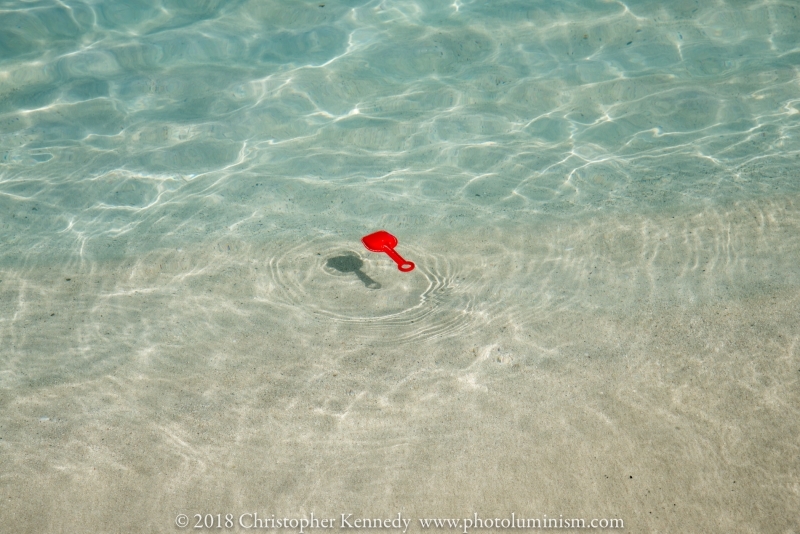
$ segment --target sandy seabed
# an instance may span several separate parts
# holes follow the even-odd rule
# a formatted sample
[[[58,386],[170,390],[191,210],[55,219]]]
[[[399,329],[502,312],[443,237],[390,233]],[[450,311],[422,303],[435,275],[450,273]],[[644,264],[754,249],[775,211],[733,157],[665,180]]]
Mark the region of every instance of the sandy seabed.
[[[7,532],[174,532],[177,514],[218,514],[339,518],[342,513],[359,517],[412,518],[409,531],[421,531],[418,518],[510,517],[622,518],[628,532],[797,532],[800,506],[800,362],[798,316],[800,305],[800,202],[792,198],[743,202],[677,214],[595,216],[510,230],[502,224],[465,234],[444,221],[435,236],[408,227],[401,249],[419,268],[405,276],[386,259],[359,249],[357,234],[262,240],[246,235],[178,250],[155,250],[138,258],[42,265],[29,260],[0,269],[0,530]],[[357,258],[372,287],[353,272],[335,272],[328,260],[345,255]]]

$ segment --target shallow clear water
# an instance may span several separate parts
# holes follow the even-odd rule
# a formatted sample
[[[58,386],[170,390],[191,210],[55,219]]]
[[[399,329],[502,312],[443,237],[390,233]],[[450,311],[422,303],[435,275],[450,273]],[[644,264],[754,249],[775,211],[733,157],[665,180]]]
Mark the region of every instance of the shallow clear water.
[[[623,518],[630,529],[696,531],[788,531],[800,506],[798,429],[800,164],[800,6],[781,1],[655,2],[190,1],[82,2],[0,1],[0,495],[4,500],[0,520],[31,531],[75,530],[91,508],[105,530],[171,530],[176,513],[359,513],[391,517],[400,510],[414,518],[483,513]],[[418,266],[401,274],[387,256],[366,252],[359,238],[383,227],[399,237],[398,251]]]

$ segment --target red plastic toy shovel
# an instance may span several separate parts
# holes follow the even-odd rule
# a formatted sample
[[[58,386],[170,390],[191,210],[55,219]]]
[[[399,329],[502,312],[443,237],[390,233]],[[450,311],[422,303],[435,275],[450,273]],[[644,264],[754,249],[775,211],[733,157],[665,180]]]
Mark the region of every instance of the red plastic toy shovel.
[[[363,243],[367,249],[373,252],[383,252],[389,255],[396,263],[400,271],[405,272],[409,272],[415,268],[415,264],[404,259],[393,249],[398,245],[398,241],[396,237],[384,230],[381,230],[361,238]]]

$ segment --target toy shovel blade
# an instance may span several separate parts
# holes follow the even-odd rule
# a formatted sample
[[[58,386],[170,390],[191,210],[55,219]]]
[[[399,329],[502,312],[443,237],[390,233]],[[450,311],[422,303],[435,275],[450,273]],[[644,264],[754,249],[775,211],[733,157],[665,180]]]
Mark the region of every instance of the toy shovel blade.
[[[409,272],[415,268],[415,264],[402,258],[394,249],[397,245],[398,241],[396,237],[384,230],[381,230],[368,235],[362,238],[362,242],[368,250],[379,253],[383,252],[390,256],[396,263],[400,271],[405,272]]]

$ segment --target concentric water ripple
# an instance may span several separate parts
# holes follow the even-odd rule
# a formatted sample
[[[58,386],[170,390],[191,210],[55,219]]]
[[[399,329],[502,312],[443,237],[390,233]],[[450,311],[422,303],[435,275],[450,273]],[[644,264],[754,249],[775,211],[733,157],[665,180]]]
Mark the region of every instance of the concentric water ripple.
[[[315,238],[285,249],[268,260],[268,277],[257,288],[256,298],[308,316],[321,316],[352,328],[354,335],[395,343],[451,336],[468,329],[479,317],[474,312],[473,292],[463,283],[466,273],[463,265],[446,256],[401,243],[397,251],[416,263],[416,269],[409,273],[401,273],[387,256],[368,252],[355,246],[358,241],[347,241],[340,236],[325,236]]]

